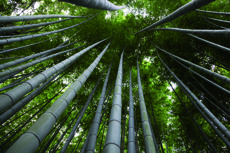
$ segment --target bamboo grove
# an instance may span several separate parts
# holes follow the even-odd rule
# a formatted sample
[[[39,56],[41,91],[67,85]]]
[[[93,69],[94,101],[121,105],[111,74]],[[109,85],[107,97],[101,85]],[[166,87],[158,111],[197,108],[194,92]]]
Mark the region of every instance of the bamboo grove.
[[[91,153],[95,152],[112,153],[124,152],[133,153],[210,152],[229,152],[230,148],[230,103],[230,54],[230,32],[229,28],[230,18],[230,2],[226,0],[219,1],[211,0],[191,0],[169,1],[157,0],[153,1],[143,0],[126,1],[116,0],[62,0],[58,1],[52,0],[42,1],[30,0],[12,1],[0,3],[0,123],[0,152],[12,153],[51,152],[68,152]]]

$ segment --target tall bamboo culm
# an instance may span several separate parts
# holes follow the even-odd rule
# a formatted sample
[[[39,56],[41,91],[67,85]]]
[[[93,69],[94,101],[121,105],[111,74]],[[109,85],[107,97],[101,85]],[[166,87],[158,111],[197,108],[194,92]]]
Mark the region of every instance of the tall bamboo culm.
[[[140,107],[141,117],[143,130],[145,145],[145,149],[146,153],[156,153],[156,148],[154,144],[153,136],[151,130],[149,121],[146,107],[144,97],[141,83],[139,67],[138,60],[137,58],[137,66],[138,88],[139,95]]]
[[[48,134],[51,129],[65,110],[75,96],[84,84],[95,68],[106,51],[110,44],[110,42],[105,48],[98,56],[92,64],[83,72],[81,76],[79,76],[77,80],[73,83],[70,86],[62,95],[61,97],[56,100],[53,104],[26,132],[9,148],[6,153],[17,153],[21,152],[24,153],[28,153],[35,152],[35,151]]]
[[[31,16],[0,16],[0,21],[1,25],[3,23],[9,23],[13,22],[26,21],[34,20],[43,19],[58,18],[84,18],[87,16],[77,16],[61,15],[33,15]]]
[[[173,12],[167,16],[151,25],[143,29],[138,32],[137,33],[137,34],[145,31],[160,25],[171,21],[183,15],[195,10],[212,2],[216,0],[193,0],[191,1],[177,9],[177,10]]]
[[[172,75],[175,79],[181,86],[192,98],[200,108],[207,116],[213,123],[217,128],[218,129],[222,132],[227,139],[230,139],[230,131],[220,122],[206,106],[197,98],[183,82],[175,75],[163,61],[160,57],[160,59],[161,61],[166,68]]]
[[[134,109],[133,102],[132,87],[132,68],[130,68],[129,86],[129,124],[128,139],[128,153],[136,153],[135,140],[135,133],[134,118]]]
[[[101,79],[104,72],[103,70],[101,74],[102,75],[98,78],[97,82],[94,87],[92,91],[88,97],[88,98],[84,105],[81,109],[81,111],[80,115],[79,115],[77,120],[74,125],[68,137],[65,142],[64,147],[63,145],[61,152],[59,153],[64,153],[66,152],[69,145],[74,136],[81,121],[89,105],[92,100],[94,94],[99,84]]]
[[[87,8],[91,8],[103,10],[116,11],[120,9],[127,7],[125,6],[119,6],[115,5],[107,0],[86,0],[88,1],[84,0],[59,0],[60,1],[66,2],[80,6],[87,7]]]
[[[111,63],[106,76],[100,98],[96,112],[95,116],[91,125],[91,126],[89,134],[89,139],[87,144],[86,153],[94,153],[97,137],[98,132],[100,125],[102,113],[103,104],[105,99],[105,97],[107,86],[108,81],[111,69],[112,63]]]
[[[123,69],[123,56],[124,50],[121,55],[120,60],[119,67],[116,80],[115,88],[113,97],[113,101],[111,110],[108,128],[105,143],[103,153],[116,153],[120,152],[121,131],[121,119],[122,101],[122,96],[121,98],[122,92],[122,87]]]
[[[6,109],[14,104],[18,101],[29,92],[31,91],[46,80],[51,76],[56,73],[62,69],[67,66],[82,55],[88,51],[92,48],[105,40],[103,40],[101,41],[96,43],[77,53],[58,64],[46,70],[32,78],[24,83],[5,93],[1,95],[0,96],[0,114],[4,112]]]

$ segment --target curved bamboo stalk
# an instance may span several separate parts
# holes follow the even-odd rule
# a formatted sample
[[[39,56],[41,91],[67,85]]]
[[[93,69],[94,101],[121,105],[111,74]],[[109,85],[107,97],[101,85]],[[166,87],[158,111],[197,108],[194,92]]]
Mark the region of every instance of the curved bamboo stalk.
[[[218,103],[222,110],[223,111],[227,114],[228,114],[229,117],[228,117],[230,120],[230,110],[228,109],[221,103],[216,99],[217,98],[213,96],[208,90],[209,89],[207,89],[194,77],[191,73],[192,78],[202,87],[205,92],[206,90],[206,94],[207,92],[209,96],[214,100],[217,105]]]
[[[216,133],[223,141],[227,146],[229,148],[230,148],[230,144],[226,138],[224,138],[224,137],[217,129],[214,125],[212,121],[205,115],[197,105],[189,95],[189,93],[185,91],[185,89],[181,86],[182,85],[177,82],[180,87],[187,96],[189,99],[198,110],[200,113],[209,124]]]
[[[19,57],[16,56],[14,57],[10,57],[0,58],[0,60],[4,60],[15,59],[24,58],[26,56],[17,56]]]
[[[208,19],[203,19],[203,20],[216,27],[223,29],[229,29],[229,28],[215,24],[214,23],[207,20]]]
[[[35,54],[22,58],[9,62],[1,64],[0,65],[0,70],[5,69],[9,67],[14,66],[18,64],[22,63],[35,58],[45,54],[51,53],[57,50],[62,49],[66,47],[70,46],[76,43],[78,43],[76,42],[78,41],[74,42],[64,46],[59,46],[45,51],[37,53],[38,54]],[[54,56],[56,56],[60,53],[56,53],[58,54]],[[48,58],[44,60],[50,59]],[[41,60],[42,62],[42,59],[38,59]],[[66,51],[62,52],[65,53],[65,52]],[[76,47],[75,49],[77,49]]]
[[[122,104],[121,100],[122,90],[122,86],[123,68],[123,59],[124,49],[121,55],[119,65],[116,81],[114,92],[113,101],[110,116],[108,128],[105,142],[104,146],[103,153],[116,153],[120,152],[121,131],[121,110]]]
[[[20,152],[27,153],[34,152],[39,146],[42,141],[48,134],[53,125],[54,125],[75,96],[88,78],[97,65],[109,46],[111,44],[109,43],[106,47],[98,56],[95,60],[82,74],[75,82],[71,84],[69,88],[63,93],[61,97],[57,99],[49,109],[31,126],[28,131],[23,134],[9,149],[6,153],[16,153]],[[26,147],[21,147],[24,146]]]
[[[145,31],[160,25],[166,23],[179,17],[192,11],[196,10],[196,9],[206,5],[216,0],[193,0],[191,1],[178,9],[167,16],[161,20],[160,20],[149,26],[143,29],[136,33],[137,34]]]
[[[230,111],[224,107],[221,103],[220,104],[218,100],[217,103],[212,102],[211,100],[204,95],[202,95],[205,100],[208,100],[206,101],[217,109],[215,109],[219,114],[221,111],[222,114],[220,115],[224,116],[227,120],[230,120],[230,114],[229,116],[230,112]],[[199,90],[194,86],[196,85],[194,85],[190,82],[188,80],[188,84],[190,84],[195,90],[196,91],[199,93],[203,94],[203,92]]]
[[[27,68],[42,62],[49,59],[65,53],[81,48],[87,46],[85,45],[83,46],[82,46],[74,48],[60,52],[47,56],[43,58],[40,58],[39,60],[39,58],[35,60],[19,66],[9,69],[6,70],[2,72],[0,72],[0,79],[2,82],[2,78],[5,76],[8,76],[13,73],[17,73],[16,74]],[[19,61],[20,63],[23,62],[24,59],[20,59]],[[11,62],[10,64],[12,64]]]
[[[49,22],[35,24],[31,24],[18,26],[2,27],[0,27],[0,34],[8,33],[9,32],[13,32],[19,30],[29,29],[38,27],[50,25],[66,21],[71,20],[69,19],[63,19],[65,20],[61,20]]]
[[[230,91],[224,88],[212,81],[206,78],[198,73],[187,67],[185,65],[178,61],[174,58],[172,57],[174,60],[184,67],[198,76],[211,84],[223,91],[229,95],[230,95]]]
[[[217,73],[211,71],[207,69],[195,64],[184,59],[179,57],[164,50],[160,48],[150,41],[156,48],[165,53],[173,57],[174,57],[179,60],[182,61],[187,64],[201,71],[202,72],[207,74],[224,82],[230,84],[230,79]]]
[[[0,51],[0,55],[1,54],[8,52],[14,51],[25,48],[38,44],[40,44],[47,41],[52,40],[58,37],[59,36],[55,36],[55,37],[42,41],[28,45],[23,46],[15,48],[9,49],[4,50]]]
[[[230,13],[228,12],[220,12],[212,11],[208,11],[196,9],[197,12],[199,12],[211,14],[224,15],[230,15]]]
[[[201,17],[204,19],[213,20],[211,21],[216,21],[224,23],[230,23],[230,21],[223,20],[212,18],[200,16]]]
[[[23,99],[21,100],[12,107],[2,114],[0,116],[0,124],[2,124],[6,121],[16,113],[20,110],[33,99],[38,95],[39,95],[46,85],[47,85],[52,81],[60,74],[66,70],[70,65],[66,67],[56,74],[51,78],[44,83],[38,88],[30,94]]]
[[[134,117],[134,110],[133,101],[132,86],[132,68],[130,68],[129,84],[129,127],[128,134],[129,132],[128,137],[128,153],[136,153],[135,140],[135,132]]]
[[[199,99],[190,91],[188,87],[185,86],[187,85],[184,85],[182,81],[171,71],[165,63],[161,60],[163,64],[173,76],[176,80],[187,93],[189,93],[189,94],[195,101],[199,106],[202,111],[206,113],[208,117],[217,127],[229,140],[230,138],[230,131],[215,117],[206,107],[203,103],[201,103]]]
[[[187,107],[184,103],[180,97],[174,89],[169,81],[167,80],[170,86],[174,92],[181,103],[185,109],[187,113],[188,113],[190,117],[195,124],[201,134],[203,138],[207,143],[212,150],[213,152],[217,153],[217,151],[213,145],[210,141],[207,136],[204,132],[203,130],[199,125],[193,116],[190,112]]]
[[[35,20],[42,19],[57,18],[84,18],[87,16],[77,16],[61,15],[34,15],[30,16],[0,16],[0,24],[4,23],[8,23],[22,21],[26,21]]]
[[[2,72],[0,72],[0,83],[5,81],[10,78],[11,78],[15,75],[19,73],[29,67],[42,62],[49,59],[62,54],[78,49],[87,46],[85,45],[75,48],[64,51],[48,56],[44,57],[45,58],[40,58],[33,61],[27,63],[23,65],[18,66],[10,69],[8,69]],[[46,55],[48,54],[43,54]]]
[[[77,0],[79,1],[73,0],[60,0],[58,1],[66,2],[80,6],[86,7],[89,8],[93,8],[103,10],[115,11],[121,9],[125,8],[127,6],[117,6],[107,0]]]
[[[156,148],[154,142],[152,133],[150,128],[150,124],[149,121],[146,107],[143,93],[142,88],[140,76],[139,66],[138,62],[138,58],[137,61],[137,69],[138,85],[139,98],[140,104],[140,108],[142,124],[144,137],[145,145],[145,149],[146,153],[156,153]]]
[[[16,37],[29,36],[27,34],[23,35],[19,34],[20,35],[10,35],[4,36],[0,36],[0,38],[5,38]]]
[[[217,37],[230,37],[230,31],[229,29],[221,30],[214,30],[198,29],[189,29],[173,28],[157,28],[153,29],[149,29],[152,31],[159,30],[163,30],[174,31],[184,33],[194,34],[203,35]]]
[[[57,30],[56,30],[49,32],[38,34],[29,35],[29,36],[20,37],[5,39],[0,40],[0,45],[3,45],[15,42],[23,41],[26,40],[40,37],[56,33],[71,29],[72,28],[73,28],[82,24],[88,21],[89,20],[90,20],[96,16],[94,16],[84,21],[72,26],[65,28]]]
[[[97,137],[98,132],[100,125],[102,113],[103,104],[105,100],[105,96],[107,87],[107,85],[109,78],[110,73],[112,65],[112,61],[109,67],[103,87],[100,98],[95,115],[95,116],[91,125],[91,127],[89,133],[89,138],[86,149],[86,153],[94,153]]]
[[[73,138],[75,134],[77,127],[78,129],[79,123],[80,123],[83,116],[86,111],[87,108],[92,99],[95,92],[99,84],[101,79],[104,72],[104,70],[101,75],[98,79],[97,82],[94,87],[87,100],[85,103],[85,105],[84,105],[80,114],[71,131],[66,141],[65,142],[64,146],[63,146],[61,151],[59,152],[64,153],[65,153],[69,145],[69,144]]]
[[[26,94],[31,91],[40,84],[46,80],[51,76],[56,73],[62,69],[67,66],[78,58],[85,53],[95,46],[102,42],[106,40],[106,39],[103,40],[98,42],[92,45],[77,53],[63,61],[37,75],[24,83],[9,91],[1,95],[0,96],[0,102],[1,100],[0,107],[0,113],[4,112],[7,108],[15,103],[19,100]]]

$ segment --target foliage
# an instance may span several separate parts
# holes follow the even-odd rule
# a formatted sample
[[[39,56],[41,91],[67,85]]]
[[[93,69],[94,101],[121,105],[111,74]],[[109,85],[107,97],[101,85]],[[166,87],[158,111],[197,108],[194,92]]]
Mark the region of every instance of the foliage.
[[[121,54],[124,48],[122,96],[122,124],[123,122],[126,107],[129,102],[129,70],[132,65],[132,80],[135,111],[136,131],[140,152],[145,152],[144,141],[141,119],[138,93],[136,59],[138,55],[140,67],[140,73],[144,97],[148,114],[149,114],[155,136],[157,132],[152,114],[150,105],[152,105],[164,149],[170,152],[210,152],[210,149],[202,137],[197,128],[180,102],[175,95],[170,89],[167,80],[174,84],[174,79],[160,61],[157,55],[157,50],[149,41],[149,39],[165,50],[189,61],[230,78],[229,70],[223,69],[224,65],[221,64],[199,51],[200,50],[222,62],[230,65],[230,55],[220,50],[210,46],[185,34],[171,31],[150,31],[134,35],[135,33],[170,14],[181,6],[189,2],[189,0],[172,1],[168,0],[156,0],[152,1],[144,0],[140,1],[136,0],[132,1],[112,0],[109,1],[117,5],[126,5],[129,1],[129,6],[125,9],[113,12],[103,11],[81,7],[67,3],[50,0],[42,0],[33,2],[32,0],[14,0],[6,2],[0,2],[0,15],[34,15],[49,14],[72,15],[76,16],[83,15],[90,15],[99,13],[97,16],[82,25],[60,33],[32,39],[20,42],[0,46],[1,50],[18,47],[37,42],[57,36],[56,38],[51,41],[8,53],[0,54],[0,64],[15,60],[13,59],[4,59],[9,57],[19,58],[31,55],[56,47],[70,38],[73,34],[77,33],[68,43],[79,41],[78,43],[58,51],[59,52],[75,47],[78,47],[86,44],[88,46],[101,40],[111,37],[112,42],[107,51],[83,87],[72,101],[46,138],[41,144],[36,152],[41,152],[60,125],[60,130],[46,151],[51,152],[63,133],[67,128],[67,132],[58,146],[56,151],[60,151],[65,141],[68,137],[74,124],[70,125],[80,110],[84,105],[95,84],[97,79],[103,70],[108,68],[114,55],[114,60],[108,83],[107,92],[114,87]],[[9,142],[0,147],[2,152],[10,147],[54,102],[88,67],[95,59],[110,41],[106,41],[95,47],[81,57],[63,73],[61,78],[52,84],[0,127],[1,139],[1,145],[9,138]],[[158,51],[160,56],[167,64],[170,68],[185,84],[228,129],[230,129],[229,121],[222,115],[224,114],[203,97],[209,98],[214,101],[195,79],[191,78],[191,72],[184,68],[165,53]],[[95,93],[91,102],[84,115],[77,132],[70,144],[67,151],[72,152],[80,152],[87,135],[96,111],[103,85],[102,81]],[[214,27],[199,16],[209,17],[224,20],[230,20],[229,16],[209,14],[193,11],[174,20],[159,26],[156,28],[165,28],[169,27],[191,29],[217,29]],[[218,152],[228,152],[226,146],[209,125],[190,101],[180,88],[176,86],[176,91],[179,95],[214,146]],[[70,52],[45,61],[39,64],[29,67],[15,76],[0,84],[1,87],[5,86],[20,78],[24,75],[35,71],[46,66],[50,67],[59,63],[80,50]],[[99,129],[95,152],[100,152],[103,148],[106,136],[110,113],[112,106],[112,100],[113,94],[110,94],[103,107],[105,113],[102,119]],[[42,33],[72,26],[85,20],[88,18],[75,18],[61,23],[34,29],[16,31],[4,36]],[[230,109],[229,100],[229,95],[221,91],[207,82],[194,75],[193,75],[225,108]],[[208,5],[201,8],[203,10],[223,12],[229,11],[230,7],[228,0],[214,1]],[[13,26],[53,21],[60,19],[44,19],[3,24],[0,26]],[[230,48],[229,38],[213,37],[201,36],[203,38],[224,46]],[[229,90],[229,85],[202,73],[200,73],[204,76]],[[125,152],[127,152],[128,146],[128,127],[126,127],[125,136]],[[21,126],[37,111],[39,111],[25,126]],[[229,27],[229,24],[220,22],[214,22],[221,26]],[[22,80],[24,81],[31,78],[37,74],[30,74],[32,75]],[[105,80],[105,73],[101,80]],[[128,126],[128,114],[126,120]],[[4,93],[8,90],[6,90],[0,93]],[[69,112],[68,118],[65,118]]]

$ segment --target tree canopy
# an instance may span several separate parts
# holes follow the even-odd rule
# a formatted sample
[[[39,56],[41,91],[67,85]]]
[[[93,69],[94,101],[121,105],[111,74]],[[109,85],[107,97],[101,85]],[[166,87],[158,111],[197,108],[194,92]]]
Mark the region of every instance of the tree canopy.
[[[95,152],[102,152],[105,144],[109,143],[108,129],[111,121],[118,120],[121,127],[120,131],[121,137],[119,146],[122,152],[128,152],[129,144],[129,124],[130,118],[134,118],[134,124],[136,152],[146,152],[146,132],[142,123],[147,121],[150,127],[155,147],[158,152],[229,152],[230,146],[228,133],[230,128],[229,122],[230,116],[230,88],[228,79],[230,78],[230,63],[229,22],[230,18],[229,14],[210,13],[205,11],[220,12],[228,12],[230,8],[229,0],[214,1],[198,9],[204,11],[194,10],[174,19],[145,31],[140,31],[165,18],[173,12],[190,2],[190,0],[171,1],[167,0],[136,0],[132,1],[110,0],[114,5],[126,7],[116,11],[109,11],[89,8],[55,0],[13,0],[0,2],[0,90],[2,98],[0,100],[0,120],[1,124],[0,131],[0,152],[6,152],[26,131],[33,125],[48,112],[52,112],[51,108],[59,99],[61,113],[55,112],[57,118],[51,120],[54,122],[50,129],[38,145],[35,152],[61,152],[72,132],[73,136],[65,152],[79,152],[90,142],[88,133],[92,134],[91,127],[95,123],[99,124],[95,147]],[[104,101],[102,101],[100,117],[94,120],[98,109],[98,104],[102,94],[102,88],[104,93]],[[50,15],[48,19],[43,17],[36,20],[34,16],[27,20],[23,17],[32,15]],[[22,21],[12,22],[8,19],[3,22],[3,18],[13,16],[17,19],[22,17]],[[113,101],[116,96],[121,98],[120,111]],[[130,99],[130,89],[132,85],[133,108]],[[66,101],[70,96],[74,96],[66,105],[60,101]],[[121,116],[112,115],[114,111],[120,112]],[[8,95],[12,96],[8,101],[3,98]],[[43,80],[35,85],[34,81]],[[18,86],[25,86],[22,91]],[[47,25],[36,25],[41,23],[47,23]],[[137,59],[139,63],[139,73],[137,66]],[[87,104],[90,95],[92,100]],[[143,119],[146,113],[148,120]],[[138,73],[141,75],[138,83]],[[194,64],[200,66],[199,70]],[[109,83],[104,86],[104,81]],[[132,73],[130,82],[130,70]],[[182,31],[188,29],[193,31]],[[79,120],[78,125],[74,124]],[[28,102],[23,104],[23,100]],[[47,128],[49,123],[47,118]],[[95,90],[94,94],[90,93]],[[75,125],[76,129],[72,130]],[[145,104],[146,108],[142,108]],[[209,113],[213,114],[214,118]]]

